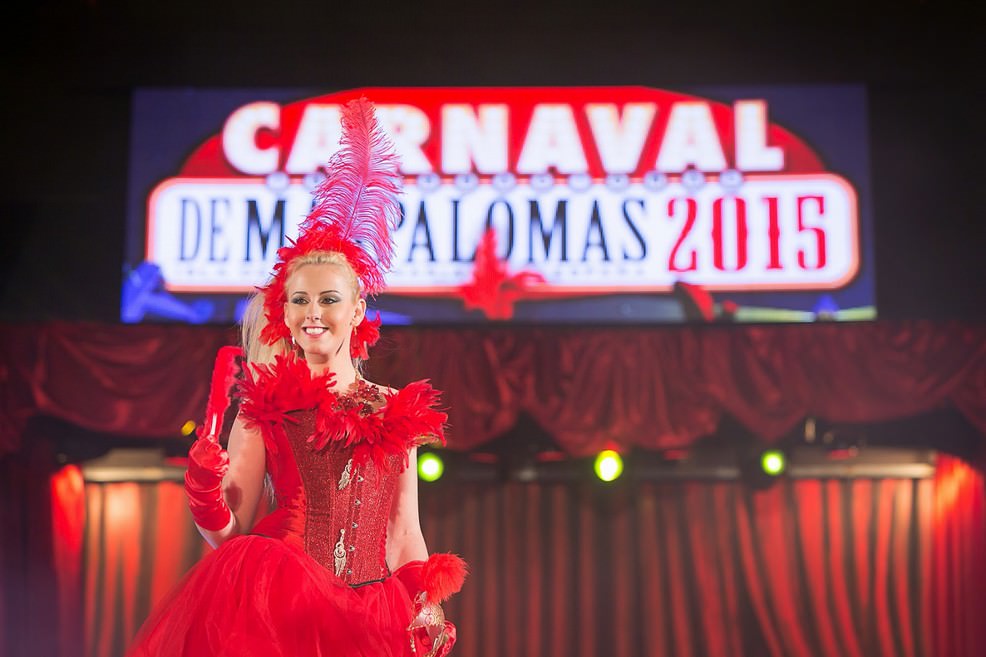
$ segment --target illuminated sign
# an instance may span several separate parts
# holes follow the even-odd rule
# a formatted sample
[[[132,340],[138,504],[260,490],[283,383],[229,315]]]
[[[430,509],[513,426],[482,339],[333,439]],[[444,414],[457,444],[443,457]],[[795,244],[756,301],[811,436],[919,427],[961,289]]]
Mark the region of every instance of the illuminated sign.
[[[636,87],[622,88],[363,89],[283,102],[260,100],[238,104],[169,174],[155,180],[145,198],[143,262],[153,264],[164,293],[202,300],[244,294],[263,282],[275,260],[277,248],[293,237],[311,205],[310,191],[322,177],[322,166],[338,147],[340,106],[363,94],[376,103],[378,118],[397,148],[405,181],[402,221],[395,235],[396,259],[378,306],[401,321],[429,321],[441,302],[441,321],[476,321],[488,317],[561,321],[600,320],[562,301],[594,299],[665,310],[622,315],[659,321],[690,318],[672,292],[683,284],[705,296],[773,294],[738,307],[774,308],[778,313],[751,313],[749,319],[801,319],[810,298],[827,299],[864,278],[862,292],[850,295],[860,317],[872,316],[872,275],[866,264],[858,188],[867,181],[824,166],[827,157],[796,131],[772,121],[770,98],[755,94],[725,102],[694,95]],[[498,290],[487,290],[488,302],[469,303],[469,287],[480,274],[476,248],[489,232],[505,285],[513,273],[527,276],[504,312],[492,313]]]

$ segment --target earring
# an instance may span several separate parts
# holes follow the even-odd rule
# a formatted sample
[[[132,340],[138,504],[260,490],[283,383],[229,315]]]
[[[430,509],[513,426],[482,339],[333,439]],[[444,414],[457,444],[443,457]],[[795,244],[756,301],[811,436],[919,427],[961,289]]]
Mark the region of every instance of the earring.
[[[359,324],[353,327],[351,335],[350,348],[350,354],[352,358],[364,360],[369,358],[368,348],[374,345],[379,339],[379,328],[381,324],[380,316],[378,312],[376,319],[372,320],[367,317]]]

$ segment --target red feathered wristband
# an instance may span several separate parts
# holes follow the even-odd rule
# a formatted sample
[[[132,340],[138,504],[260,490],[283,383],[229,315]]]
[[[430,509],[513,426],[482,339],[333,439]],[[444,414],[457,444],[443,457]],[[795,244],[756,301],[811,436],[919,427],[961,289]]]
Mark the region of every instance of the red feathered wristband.
[[[439,553],[430,555],[423,567],[421,573],[421,584],[429,602],[441,603],[460,591],[467,574],[467,563],[457,555],[446,553]]]
[[[439,553],[430,555],[427,561],[412,561],[398,568],[394,573],[404,584],[412,598],[416,597],[418,593],[425,592],[429,602],[440,603],[459,591],[463,584],[468,571],[466,562],[456,555],[445,553]]]

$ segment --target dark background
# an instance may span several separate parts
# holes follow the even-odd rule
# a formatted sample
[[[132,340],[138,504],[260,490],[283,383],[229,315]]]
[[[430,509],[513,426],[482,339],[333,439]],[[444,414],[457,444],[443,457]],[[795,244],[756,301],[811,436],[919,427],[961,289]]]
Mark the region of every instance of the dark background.
[[[635,84],[674,89],[700,85],[859,82],[868,86],[876,236],[877,305],[881,318],[986,319],[981,292],[986,277],[984,228],[979,205],[983,187],[984,31],[974,3],[902,1],[892,3],[642,2],[611,1],[590,9],[571,4],[527,6],[498,3],[408,2],[398,5],[365,2],[308,4],[246,1],[203,4],[189,0],[132,3],[97,0],[41,2],[2,19],[0,202],[0,319],[22,321],[50,319],[118,322],[125,218],[130,95],[134,87],[312,87],[329,90],[378,85],[538,85]]]

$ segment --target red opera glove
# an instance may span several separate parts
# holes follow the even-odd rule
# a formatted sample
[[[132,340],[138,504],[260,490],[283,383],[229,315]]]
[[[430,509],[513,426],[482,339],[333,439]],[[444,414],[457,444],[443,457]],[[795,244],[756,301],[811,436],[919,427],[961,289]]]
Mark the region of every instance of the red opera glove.
[[[197,525],[209,531],[218,531],[227,527],[232,516],[231,511],[225,501],[222,489],[222,481],[229,467],[229,456],[214,436],[202,436],[195,441],[190,449],[188,465],[185,475],[185,488],[190,510]]]

